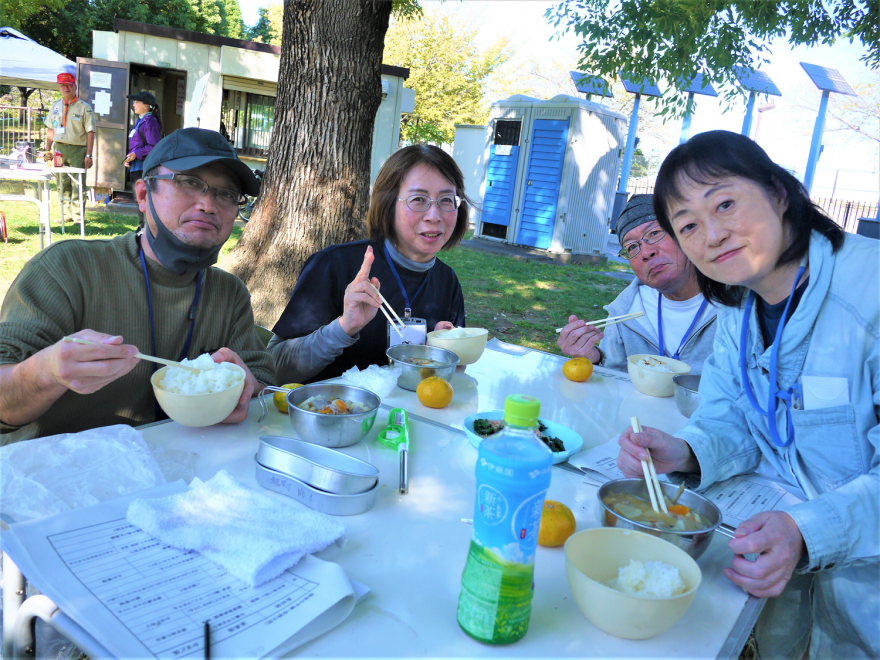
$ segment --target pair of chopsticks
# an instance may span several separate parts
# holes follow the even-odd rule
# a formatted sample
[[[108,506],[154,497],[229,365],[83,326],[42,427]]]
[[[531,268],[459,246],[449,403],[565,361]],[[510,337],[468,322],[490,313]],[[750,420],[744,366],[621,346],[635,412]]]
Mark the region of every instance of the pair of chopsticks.
[[[652,506],[655,512],[669,513],[666,505],[665,500],[652,459],[651,454],[649,449],[645,448],[647,455],[647,460],[642,462],[642,468]],[[632,429],[636,433],[642,433],[642,428],[637,416],[631,418]]]
[[[154,362],[171,367],[183,369],[197,373],[199,373],[203,370],[183,364],[182,363],[173,361],[144,354],[138,352],[133,357],[140,359]],[[103,346],[103,344],[69,336],[62,338],[66,341],[87,345]]]
[[[405,324],[375,286],[370,282],[368,282],[371,288],[376,292],[384,306],[380,306],[380,309],[386,317],[388,321],[403,340],[404,337],[400,328],[396,325],[395,320],[400,324],[401,328],[405,328]],[[386,312],[385,306],[391,312],[391,316],[387,310]],[[393,314],[394,319],[391,318]]]
[[[601,329],[610,325],[630,320],[644,316],[644,312],[636,312],[630,314],[613,317],[606,317],[608,318],[593,321],[589,321],[584,324],[588,326],[591,325],[598,329]],[[555,333],[559,333],[564,328],[557,328]]]

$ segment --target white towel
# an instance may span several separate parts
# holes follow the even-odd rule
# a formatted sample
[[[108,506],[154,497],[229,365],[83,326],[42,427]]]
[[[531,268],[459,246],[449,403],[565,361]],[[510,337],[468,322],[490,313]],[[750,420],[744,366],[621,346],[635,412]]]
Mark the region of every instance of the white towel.
[[[254,587],[276,577],[295,564],[305,555],[319,551],[338,539],[345,533],[342,523],[322,513],[300,510],[282,501],[239,485],[222,469],[211,479],[185,492],[164,498],[138,499],[132,502],[127,513],[127,520],[170,546],[195,551],[225,567],[230,573]]]

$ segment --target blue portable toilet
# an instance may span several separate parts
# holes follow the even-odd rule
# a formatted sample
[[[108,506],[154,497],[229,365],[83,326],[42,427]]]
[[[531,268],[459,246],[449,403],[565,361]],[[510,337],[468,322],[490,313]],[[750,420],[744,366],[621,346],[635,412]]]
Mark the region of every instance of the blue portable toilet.
[[[486,136],[484,177],[481,189],[481,211],[475,218],[476,236],[560,253],[604,255],[626,132],[626,117],[600,104],[563,94],[544,101],[520,94],[492,104]]]

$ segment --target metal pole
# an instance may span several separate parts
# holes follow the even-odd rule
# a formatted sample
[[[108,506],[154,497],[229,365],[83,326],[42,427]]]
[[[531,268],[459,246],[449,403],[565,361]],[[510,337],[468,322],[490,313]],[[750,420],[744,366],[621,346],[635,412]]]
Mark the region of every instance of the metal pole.
[[[630,119],[626,144],[619,182],[618,193],[626,193],[635,146],[635,142],[638,123],[638,114],[640,102],[640,94],[636,92],[635,96],[633,110]]]
[[[741,133],[743,136],[749,137],[751,130],[756,93],[755,91],[751,91],[748,100],[746,114],[744,118]]]
[[[688,96],[686,114],[683,121],[680,139],[680,144],[681,144],[687,141],[689,137],[691,122],[693,111],[693,103],[694,93],[690,92]]]
[[[804,178],[804,185],[809,194],[811,191],[813,181],[821,147],[822,136],[824,129],[825,117],[830,94],[829,90],[823,91],[817,118],[815,123],[806,171]]]

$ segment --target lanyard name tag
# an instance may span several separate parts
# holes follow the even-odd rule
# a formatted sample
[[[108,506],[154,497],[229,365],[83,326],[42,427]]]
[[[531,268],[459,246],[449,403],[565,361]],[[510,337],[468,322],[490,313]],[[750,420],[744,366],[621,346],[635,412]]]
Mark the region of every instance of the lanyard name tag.
[[[65,127],[61,126],[58,126],[54,128],[54,132],[56,136],[65,134]]]
[[[426,343],[426,338],[427,332],[426,327],[426,319],[411,317],[404,320],[404,328],[397,327],[402,330],[403,338],[397,333],[390,323],[386,322],[387,327],[388,347],[399,345],[407,342],[411,344],[422,345]]]
[[[133,138],[136,134],[138,129],[134,128],[130,131],[129,136],[129,138]]]

